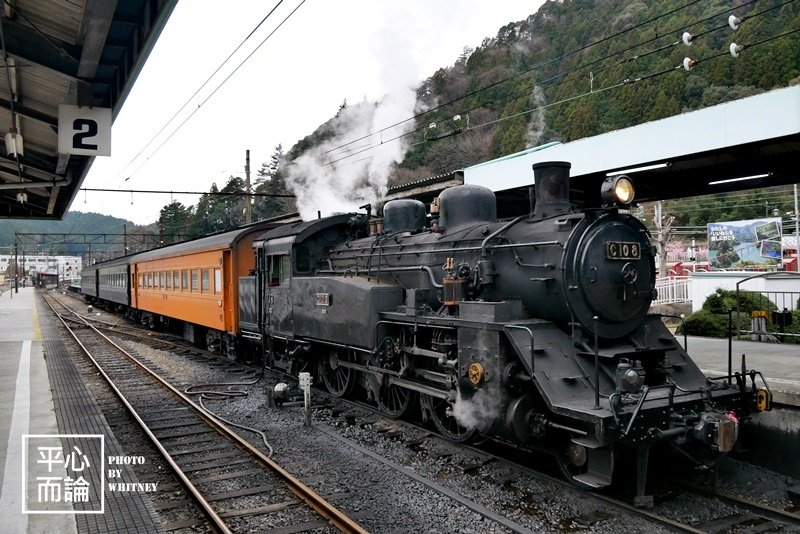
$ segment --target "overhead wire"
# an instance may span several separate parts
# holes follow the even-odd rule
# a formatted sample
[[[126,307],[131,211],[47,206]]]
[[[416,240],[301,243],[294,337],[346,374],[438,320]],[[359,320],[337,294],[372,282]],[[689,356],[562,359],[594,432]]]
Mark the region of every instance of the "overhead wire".
[[[681,64],[676,66],[651,73],[632,79],[627,79],[609,86],[599,89],[591,90],[585,93],[577,95],[555,102],[517,113],[480,124],[470,126],[468,130],[471,130],[512,119],[519,116],[529,114],[551,106],[564,103],[596,94],[612,89],[650,79],[681,70],[685,66]],[[759,40],[749,44],[741,45],[742,49],[749,48],[799,32],[799,28],[773,36]],[[698,60],[694,60],[693,65],[697,65],[703,63],[726,56],[730,55],[730,51],[725,51]]]
[[[507,77],[427,110],[366,135],[346,142],[325,152],[329,153],[382,132],[388,130],[412,120],[415,120],[454,103],[465,99],[497,86],[525,75],[539,68],[579,53],[589,48],[620,36],[691,6],[699,2],[701,0],[691,0],[690,2],[625,29],[582,46],[576,49],[558,56],[539,63],[526,70]]]
[[[699,0],[693,0],[688,3],[656,16],[625,29],[581,46],[576,49],[556,57],[545,60],[527,69],[465,94],[453,99],[386,127],[343,144],[327,151],[329,153],[361,140],[366,139],[378,133],[384,132],[409,121],[417,119],[460,101],[502,84],[515,80],[551,63],[565,59],[573,55],[642,27],[696,4]]]
[[[123,168],[119,174],[123,174],[130,164],[138,158],[166,128],[186,107],[224,66],[241,48],[266,21],[283,2],[285,0],[279,0],[272,8],[250,32],[235,48],[215,70],[186,101],[161,127],[132,159]],[[125,179],[126,182],[130,177]]]
[[[81,191],[103,192],[124,193],[128,194],[137,193],[162,194],[178,194],[197,195],[220,196],[246,196],[265,197],[288,198],[293,198],[296,196],[292,194],[248,192],[226,192],[221,190],[217,191],[202,192],[196,191],[152,190],[126,189],[89,188],[88,188],[80,188]]]
[[[189,115],[168,135],[124,181],[127,181],[177,133],[195,113],[213,97],[221,87],[225,85],[230,79],[252,56],[257,51],[304,5],[307,0],[302,0],[236,67],[235,67],[203,101],[199,102]],[[277,8],[284,0],[280,0],[259,24],[231,54],[226,59],[209,78],[163,127],[157,134],[153,136],[145,147],[126,166],[123,171],[151,144],[170,122],[174,120],[178,113],[185,108],[188,104],[208,82],[241,47],[253,34],[257,29]]]
[[[497,123],[523,115],[528,114],[577,99],[601,93],[611,89],[657,77],[684,68],[683,64],[616,83],[612,86],[599,89],[593,89],[585,93],[531,109],[508,116],[502,117],[486,123],[475,125],[471,125],[432,139],[427,139],[411,145],[415,146],[425,142],[438,140],[481,127]],[[586,65],[581,65],[566,72],[560,73],[534,84],[530,87],[540,86],[579,70],[583,69]],[[351,157],[368,151],[381,145],[372,145],[326,163],[326,165],[332,165]],[[742,45],[742,49],[751,47],[795,33],[800,30],[791,30],[778,35],[746,45]],[[389,139],[384,139],[381,144],[388,143],[424,130],[424,125]],[[529,91],[521,90],[489,102],[491,103],[530,95]],[[692,62],[696,66],[701,61],[705,62],[729,55],[730,51],[726,51]],[[747,18],[752,18],[792,2],[796,0],[789,0],[778,5],[764,10],[756,14],[752,14]],[[461,112],[465,113],[480,107],[485,107],[486,102]],[[613,54],[602,59],[613,57],[618,54]]]

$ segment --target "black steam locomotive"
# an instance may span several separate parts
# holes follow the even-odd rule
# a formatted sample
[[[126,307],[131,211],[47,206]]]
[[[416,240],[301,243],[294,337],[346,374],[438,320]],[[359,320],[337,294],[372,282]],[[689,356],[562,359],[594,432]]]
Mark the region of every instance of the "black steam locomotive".
[[[399,417],[417,409],[449,439],[465,442],[479,434],[556,453],[562,472],[576,484],[595,488],[610,485],[616,458],[637,460],[639,496],[643,495],[649,449],[656,444],[699,445],[720,454],[733,449],[741,420],[769,393],[758,372],[748,371],[713,380],[704,375],[657,315],[647,315],[655,290],[654,252],[647,229],[636,218],[618,211],[633,200],[633,183],[625,176],[608,178],[602,187],[603,208],[574,212],[569,199],[569,163],[535,164],[535,206],[531,213],[507,222],[497,222],[494,193],[480,186],[456,186],[440,194],[429,225],[424,204],[413,200],[395,200],[384,206],[381,230],[374,217],[349,214],[281,226],[256,238],[256,274],[240,279],[240,318],[243,337],[262,340],[271,367],[294,373],[311,365],[332,395],[348,396],[356,387],[390,417]]]

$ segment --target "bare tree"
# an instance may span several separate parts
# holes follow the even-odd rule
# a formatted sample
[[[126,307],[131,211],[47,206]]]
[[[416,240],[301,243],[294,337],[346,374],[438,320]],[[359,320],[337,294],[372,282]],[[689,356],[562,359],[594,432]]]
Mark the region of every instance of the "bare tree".
[[[662,202],[660,201],[654,205],[654,219],[653,219],[655,230],[653,237],[656,244],[659,261],[659,277],[663,278],[667,277],[668,273],[666,257],[667,245],[673,237],[671,233],[672,225],[674,221],[674,216],[667,215],[663,215],[662,210]]]

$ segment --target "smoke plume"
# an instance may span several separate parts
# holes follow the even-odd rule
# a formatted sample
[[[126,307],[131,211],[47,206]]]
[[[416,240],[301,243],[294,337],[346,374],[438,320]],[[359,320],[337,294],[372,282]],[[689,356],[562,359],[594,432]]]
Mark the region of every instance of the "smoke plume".
[[[545,132],[546,126],[544,109],[538,109],[532,113],[526,136],[526,148],[532,148],[538,145]],[[537,84],[532,91],[531,100],[532,107],[539,108],[547,104],[543,90]]]

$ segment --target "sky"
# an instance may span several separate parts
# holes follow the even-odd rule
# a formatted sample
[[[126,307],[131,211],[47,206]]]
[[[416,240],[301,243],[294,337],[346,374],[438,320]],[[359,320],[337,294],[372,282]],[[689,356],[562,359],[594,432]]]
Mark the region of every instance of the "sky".
[[[514,0],[285,0],[217,73],[213,74],[278,2],[239,0],[223,3],[206,0],[183,0],[177,4],[113,125],[111,157],[97,157],[81,187],[126,192],[79,191],[69,210],[113,215],[142,225],[157,222],[161,208],[175,200],[188,206],[196,204],[199,195],[129,193],[130,189],[208,192],[214,182],[221,189],[232,175],[244,178],[245,152],[250,149],[251,181],[280,143],[285,151],[334,115],[345,100],[350,106],[363,101],[389,103],[368,118],[376,130],[398,117],[409,118],[409,91],[440,68],[451,66],[466,47],[478,47],[485,37],[494,37],[502,25],[524,19],[538,9],[544,0],[525,2]],[[306,188],[318,194],[308,200],[307,210],[329,202],[332,192],[306,184]],[[384,163],[401,158],[403,154],[387,154]],[[344,187],[332,178],[325,178],[334,189]]]

